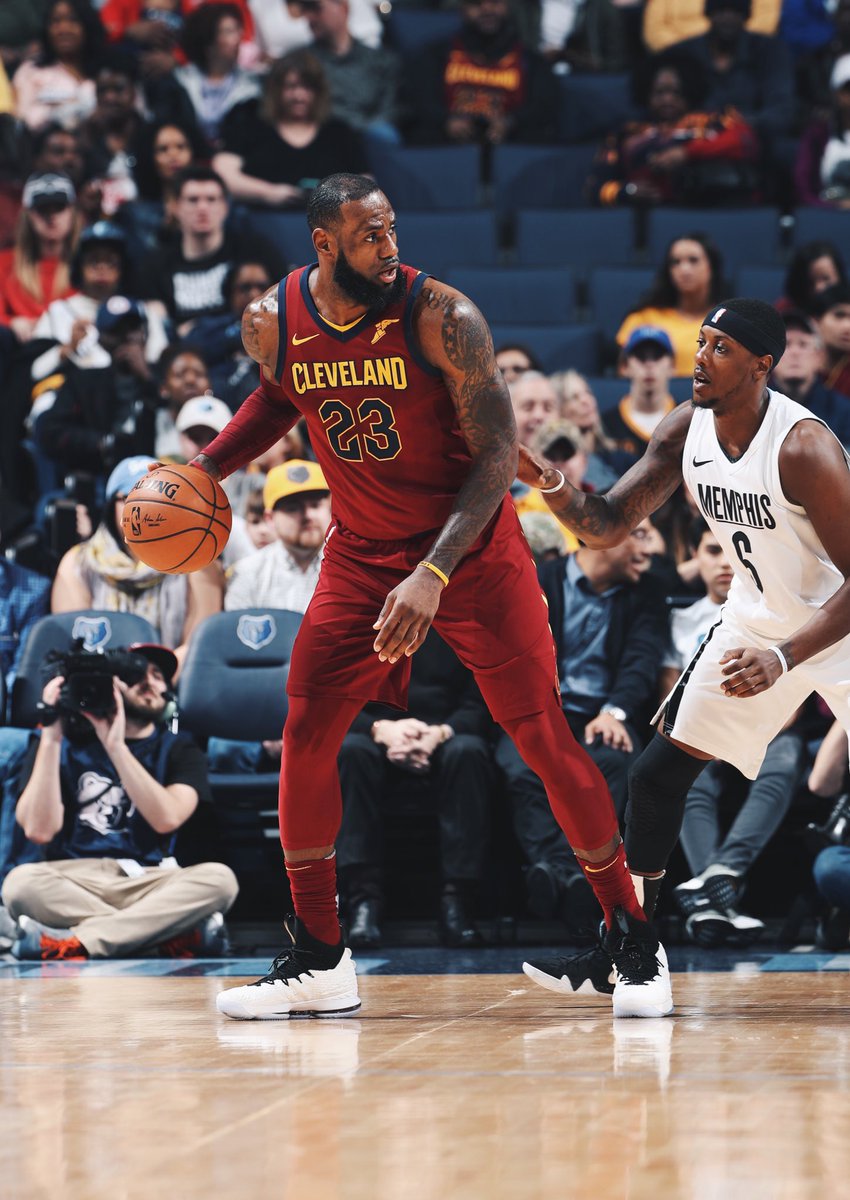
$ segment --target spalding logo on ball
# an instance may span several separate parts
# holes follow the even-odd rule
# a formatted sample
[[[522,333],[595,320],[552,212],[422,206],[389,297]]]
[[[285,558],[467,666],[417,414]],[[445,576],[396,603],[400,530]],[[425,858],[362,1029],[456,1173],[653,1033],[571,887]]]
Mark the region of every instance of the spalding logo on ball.
[[[141,478],[129,492],[122,515],[122,528],[125,541],[141,561],[161,572],[178,574],[198,570],[208,565],[223,551],[231,530],[232,514],[226,494],[218,483],[200,468],[189,466],[161,466]]]

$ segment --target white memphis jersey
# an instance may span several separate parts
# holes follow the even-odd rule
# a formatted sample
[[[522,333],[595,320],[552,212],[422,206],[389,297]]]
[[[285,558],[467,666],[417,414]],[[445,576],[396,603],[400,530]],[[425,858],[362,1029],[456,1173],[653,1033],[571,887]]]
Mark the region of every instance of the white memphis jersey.
[[[802,419],[816,419],[810,411],[779,392],[770,390],[767,412],[751,444],[739,460],[731,461],[721,448],[716,435],[714,415],[710,410],[696,408],[684,446],[683,476],[704,517],[728,556],[734,575],[727,602],[728,615],[755,634],[768,639],[785,638],[802,626],[842,583],[844,578],[828,557],[804,509],[791,503],[782,490],[778,463],[780,449],[790,429]]]

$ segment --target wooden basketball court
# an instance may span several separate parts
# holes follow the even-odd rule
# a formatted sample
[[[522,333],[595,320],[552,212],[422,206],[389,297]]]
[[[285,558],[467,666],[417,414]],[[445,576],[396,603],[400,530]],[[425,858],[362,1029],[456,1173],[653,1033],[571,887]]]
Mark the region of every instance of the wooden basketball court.
[[[675,974],[676,1015],[668,1019],[613,1022],[607,997],[559,998],[515,974],[363,975],[361,1015],[351,1020],[236,1023],[216,1014],[213,996],[233,980],[184,971],[158,978],[116,973],[114,963],[34,965],[18,979],[0,972],[0,1059],[2,1066],[0,1193],[5,1200],[118,1200],[263,1196],[280,1200],[398,1200],[536,1198],[783,1200],[845,1196],[850,1190],[850,1011],[846,970]]]

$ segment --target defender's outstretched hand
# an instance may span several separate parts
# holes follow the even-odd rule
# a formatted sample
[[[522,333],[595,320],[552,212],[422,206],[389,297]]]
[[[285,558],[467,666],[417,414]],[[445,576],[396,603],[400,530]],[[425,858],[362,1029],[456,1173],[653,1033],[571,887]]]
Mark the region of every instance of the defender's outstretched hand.
[[[532,488],[541,489],[551,488],[558,484],[561,474],[544,458],[534,453],[527,447],[520,443],[519,450],[518,479]]]

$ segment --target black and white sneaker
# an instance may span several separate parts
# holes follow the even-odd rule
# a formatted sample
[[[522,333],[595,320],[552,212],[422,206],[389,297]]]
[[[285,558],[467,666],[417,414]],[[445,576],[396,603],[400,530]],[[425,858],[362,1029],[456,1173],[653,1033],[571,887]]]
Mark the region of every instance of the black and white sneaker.
[[[687,915],[686,932],[696,943],[709,947],[728,943],[743,946],[751,944],[764,932],[765,926],[761,920],[738,911],[736,906],[741,895],[743,882],[740,876],[721,864],[713,864],[704,871],[701,879],[703,891],[708,900],[708,906],[701,906]]]
[[[689,937],[698,944],[707,947],[714,947],[725,944],[731,944],[743,947],[757,940],[764,931],[765,925],[760,919],[737,912],[734,908],[721,909],[709,908],[694,913],[687,919],[685,927]]]
[[[548,990],[562,994],[614,994],[614,979],[612,959],[600,943],[571,957],[564,956],[523,962],[522,968],[525,974],[536,983]]]
[[[673,889],[672,895],[683,916],[687,918],[697,912],[706,910],[712,907],[711,898],[705,888],[703,878],[698,876],[683,882]]]
[[[616,973],[616,981],[613,994],[614,1017],[663,1017],[673,1011],[673,1003],[669,971],[665,952],[648,922],[635,919],[618,905],[614,910],[614,923],[604,939],[604,946],[612,958]]]
[[[225,990],[218,995],[216,1005],[219,1012],[235,1020],[284,1020],[292,1018],[323,1018],[349,1016],[358,1011],[360,1006],[355,967],[351,954],[342,941],[334,948],[313,938],[302,924],[293,918],[285,926],[293,944],[276,957],[267,975],[250,984]]]

